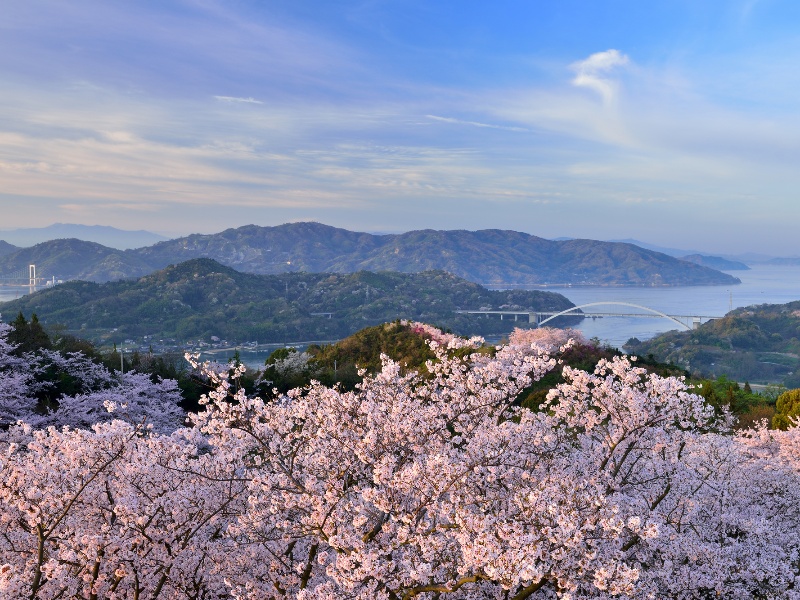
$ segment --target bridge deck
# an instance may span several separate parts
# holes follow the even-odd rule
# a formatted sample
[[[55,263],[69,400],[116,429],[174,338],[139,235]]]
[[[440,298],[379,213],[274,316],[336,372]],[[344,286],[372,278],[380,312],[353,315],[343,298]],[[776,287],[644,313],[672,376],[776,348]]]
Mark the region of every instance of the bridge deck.
[[[543,325],[557,317],[571,315],[592,318],[618,317],[649,318],[666,318],[681,326],[691,330],[699,327],[705,321],[720,318],[716,316],[698,315],[670,315],[642,305],[621,301],[602,301],[583,304],[559,312],[551,311],[523,311],[461,310],[455,311],[462,314],[487,315],[499,315],[501,320],[506,315],[513,316],[516,322],[520,316],[527,319],[529,323],[535,323],[537,327]],[[583,311],[587,308],[606,305],[620,306],[647,311],[646,313],[636,312]]]
[[[574,312],[563,316],[602,317],[634,317],[663,318],[663,316],[655,313],[606,312]],[[493,311],[471,310],[457,310],[456,313],[463,314],[468,314],[515,315],[523,316],[535,315],[543,317],[548,317],[560,314],[562,312],[534,311]],[[692,315],[666,315],[670,317],[680,319],[692,319],[697,318],[707,320],[722,318],[720,316]]]

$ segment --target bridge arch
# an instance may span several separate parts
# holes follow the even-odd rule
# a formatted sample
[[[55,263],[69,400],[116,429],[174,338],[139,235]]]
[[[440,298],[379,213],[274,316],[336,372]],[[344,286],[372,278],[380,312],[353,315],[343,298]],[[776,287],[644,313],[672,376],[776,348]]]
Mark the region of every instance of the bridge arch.
[[[594,302],[576,306],[558,313],[547,318],[537,324],[537,328],[556,318],[576,311],[585,308],[603,305],[613,305],[630,307],[648,311],[654,314],[670,320],[674,322],[688,330],[692,330],[692,327],[675,318],[660,311],[644,306],[632,303],[620,301],[603,301],[599,302]]]

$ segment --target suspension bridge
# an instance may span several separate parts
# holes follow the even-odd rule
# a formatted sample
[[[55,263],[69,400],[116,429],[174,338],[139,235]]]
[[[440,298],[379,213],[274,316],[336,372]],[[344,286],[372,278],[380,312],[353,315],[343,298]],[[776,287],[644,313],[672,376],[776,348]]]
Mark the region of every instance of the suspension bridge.
[[[618,301],[603,301],[584,304],[560,311],[488,310],[457,310],[458,314],[481,315],[499,315],[500,319],[508,318],[516,321],[521,320],[541,326],[561,316],[578,316],[586,318],[611,318],[615,317],[636,318],[665,318],[688,330],[696,329],[703,323],[711,320],[721,318],[721,316],[697,315],[678,315],[668,314],[652,308],[628,302]],[[620,306],[645,312],[627,312],[588,310],[600,306]]]
[[[38,287],[49,285],[54,285],[56,281],[55,277],[49,278],[44,277],[37,273],[36,264],[30,264],[27,269],[23,268],[13,272],[7,273],[0,273],[0,285],[12,287],[27,287],[32,290]]]

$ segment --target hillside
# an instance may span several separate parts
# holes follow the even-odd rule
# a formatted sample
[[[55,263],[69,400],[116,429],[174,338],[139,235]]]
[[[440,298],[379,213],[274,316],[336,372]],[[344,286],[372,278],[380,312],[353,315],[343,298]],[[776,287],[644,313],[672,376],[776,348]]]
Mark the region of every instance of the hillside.
[[[141,343],[172,339],[177,343],[193,340],[210,340],[212,336],[235,342],[279,343],[288,341],[340,339],[366,326],[404,318],[431,322],[465,334],[492,334],[510,331],[514,321],[454,314],[457,309],[502,308],[516,310],[563,310],[574,305],[560,294],[538,291],[492,291],[442,271],[429,271],[416,274],[359,272],[351,274],[290,273],[278,275],[258,275],[241,273],[209,259],[194,259],[138,279],[101,284],[79,281],[65,283],[0,305],[0,312],[8,317],[21,311],[28,316],[35,312],[41,321],[49,325],[61,323],[71,332],[100,343],[120,342],[128,338]]]
[[[394,235],[377,235],[353,232],[316,223],[293,223],[273,227],[247,226],[208,235],[197,234],[132,250],[120,251],[102,247],[95,249],[94,263],[83,261],[74,263],[61,257],[65,243],[81,244],[75,240],[61,240],[37,245],[37,260],[48,264],[44,270],[37,261],[38,272],[64,280],[78,278],[99,282],[128,277],[134,277],[194,258],[211,258],[240,271],[263,274],[294,272],[325,272],[352,273],[364,270],[377,271],[421,272],[427,270],[444,270],[466,279],[486,285],[520,284],[629,285],[731,285],[740,281],[724,273],[629,244],[586,240],[552,241],[519,232],[495,230],[469,231],[445,231],[423,230]],[[27,268],[32,253],[21,250],[0,258],[0,273]]]
[[[788,387],[800,387],[800,301],[785,304],[773,305],[767,304],[747,307],[734,310],[721,319],[709,321],[696,330],[684,332],[670,331],[643,343],[633,339],[626,344],[625,349],[641,356],[653,355],[655,359],[676,364],[698,374],[717,376],[724,375],[736,381],[765,382],[782,382]]]

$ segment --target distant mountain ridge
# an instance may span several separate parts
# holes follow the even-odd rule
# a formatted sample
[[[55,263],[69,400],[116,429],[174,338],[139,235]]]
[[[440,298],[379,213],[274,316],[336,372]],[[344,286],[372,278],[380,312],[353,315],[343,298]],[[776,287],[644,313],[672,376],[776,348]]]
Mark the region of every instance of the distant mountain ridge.
[[[19,248],[0,239],[0,256],[4,256],[10,254],[19,250]]]
[[[646,249],[651,250],[672,256],[676,258],[680,258],[687,255],[698,254],[702,254],[700,251],[691,249],[680,249],[653,244],[632,238],[625,238],[623,239],[619,239],[609,240],[610,242],[627,243],[635,245]]]
[[[738,254],[719,253],[712,256],[697,250],[682,249],[660,246],[641,241],[636,239],[627,238],[623,239],[608,240],[614,242],[630,243],[646,249],[652,250],[685,260],[687,256],[691,256],[695,255],[715,259],[719,258],[741,263],[745,265],[763,264],[790,265],[796,265],[800,264],[800,257],[777,257],[770,255],[759,253],[749,252]]]
[[[194,258],[211,258],[243,272],[270,274],[299,271],[348,273],[362,270],[412,272],[443,270],[480,284],[498,286],[506,284],[637,285],[657,286],[692,285],[728,285],[739,283],[738,279],[727,274],[630,244],[584,240],[551,241],[524,233],[505,230],[420,230],[399,234],[376,235],[346,230],[312,222],[302,222],[269,227],[250,225],[213,234],[196,234],[136,249],[121,251],[75,240],[48,242],[0,257],[0,275],[36,263],[40,272],[49,277],[98,281],[135,277]]]
[[[50,226],[39,228],[20,228],[8,230],[0,230],[0,239],[16,246],[28,247],[48,241],[73,238],[96,243],[113,248],[122,250],[142,247],[169,239],[164,236],[143,230],[132,231],[120,229],[108,226],[56,223]]]
[[[746,264],[739,261],[735,261],[716,256],[711,256],[699,254],[693,254],[680,257],[679,259],[723,271],[740,270],[751,270]]]

